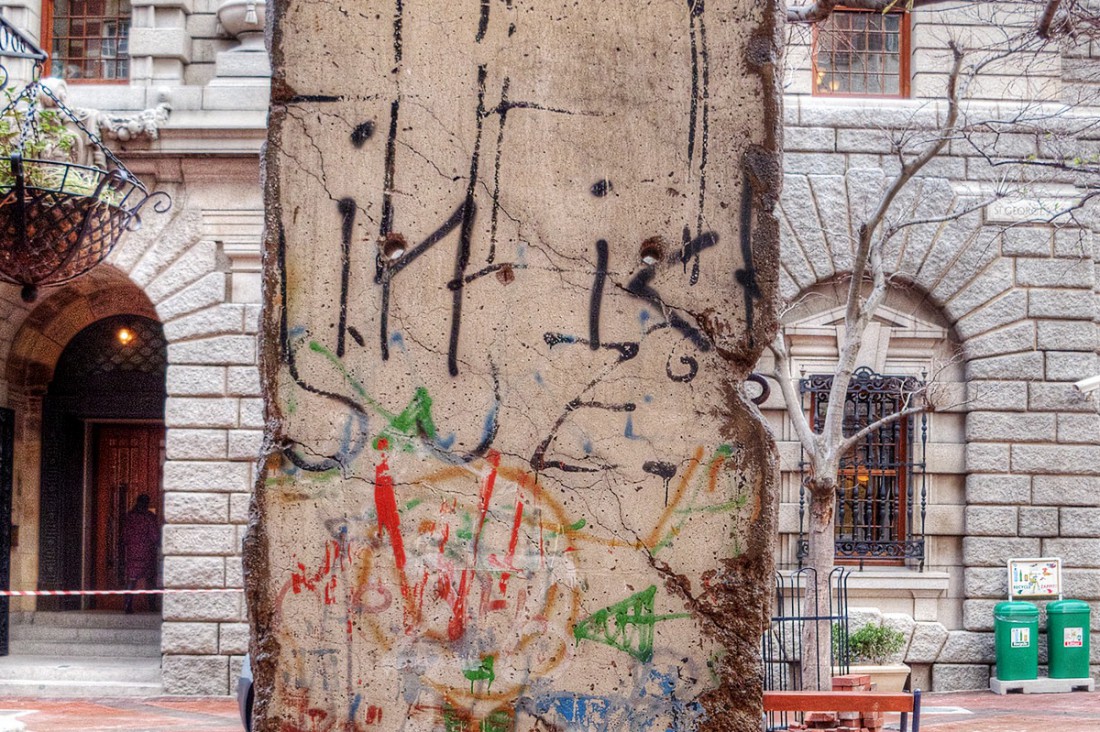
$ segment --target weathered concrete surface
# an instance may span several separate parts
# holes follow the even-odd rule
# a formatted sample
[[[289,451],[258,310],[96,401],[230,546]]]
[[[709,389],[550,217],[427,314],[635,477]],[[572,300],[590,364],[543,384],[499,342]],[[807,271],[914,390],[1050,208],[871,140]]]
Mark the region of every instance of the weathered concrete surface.
[[[771,438],[741,390],[744,377],[775,328],[777,229],[771,212],[778,190],[777,6],[761,3],[512,0],[337,3],[278,0],[272,8],[273,103],[266,169],[268,224],[264,374],[270,448],[246,552],[261,730],[759,730],[758,647],[769,595],[777,465]]]

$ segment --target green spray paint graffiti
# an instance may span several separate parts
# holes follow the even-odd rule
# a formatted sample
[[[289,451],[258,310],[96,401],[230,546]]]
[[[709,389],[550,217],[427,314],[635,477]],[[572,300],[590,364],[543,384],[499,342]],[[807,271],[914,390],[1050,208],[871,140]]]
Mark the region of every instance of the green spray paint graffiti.
[[[645,590],[634,594],[622,601],[602,609],[577,623],[572,634],[578,640],[590,640],[622,650],[643,663],[650,661],[653,655],[654,625],[660,621],[691,617],[688,613],[657,615],[653,612],[656,586],[651,586]]]
[[[493,656],[489,655],[482,658],[481,662],[477,667],[463,671],[464,677],[470,681],[471,694],[473,692],[477,681],[487,681],[487,689],[491,689],[492,682],[496,679],[494,669],[495,660]]]

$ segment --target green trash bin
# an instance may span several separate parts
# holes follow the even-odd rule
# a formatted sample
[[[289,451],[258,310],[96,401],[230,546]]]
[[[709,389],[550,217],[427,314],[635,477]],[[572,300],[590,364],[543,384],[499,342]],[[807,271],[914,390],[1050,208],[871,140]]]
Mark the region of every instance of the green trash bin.
[[[1035,680],[1038,676],[1038,627],[1039,609],[1034,603],[1016,601],[998,603],[994,609],[994,629],[996,653],[996,678],[1001,681],[1022,680]]]
[[[1082,679],[1090,677],[1089,654],[1090,607],[1087,602],[1074,599],[1067,599],[1050,603],[1047,607],[1047,633],[1049,672],[1050,678],[1067,679]]]

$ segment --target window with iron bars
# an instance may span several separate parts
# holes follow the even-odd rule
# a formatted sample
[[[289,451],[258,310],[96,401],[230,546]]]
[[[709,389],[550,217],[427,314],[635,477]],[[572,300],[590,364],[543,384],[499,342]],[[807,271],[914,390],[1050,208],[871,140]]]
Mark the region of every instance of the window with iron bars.
[[[813,94],[827,96],[866,96],[909,97],[909,18],[907,13],[854,10],[838,8],[826,20],[815,26],[813,40]]]
[[[56,0],[44,3],[43,26],[43,45],[50,50],[49,67],[47,71],[50,75],[72,81],[122,82],[129,79],[130,62],[128,46],[132,12],[130,0]]]
[[[838,563],[903,565],[913,561],[923,569],[925,553],[924,528],[927,500],[924,452],[927,440],[927,416],[921,413],[919,422],[921,462],[914,462],[914,433],[918,428],[913,415],[884,424],[868,433],[841,461],[837,488],[835,553]],[[865,367],[857,370],[850,383],[845,402],[844,433],[850,435],[881,419],[904,409],[913,395],[923,389],[925,383],[916,377],[880,375]],[[815,432],[823,427],[833,375],[813,375],[800,381],[800,392],[808,400],[809,416]],[[800,563],[809,548],[804,540],[805,488],[800,492],[800,538],[798,556]]]

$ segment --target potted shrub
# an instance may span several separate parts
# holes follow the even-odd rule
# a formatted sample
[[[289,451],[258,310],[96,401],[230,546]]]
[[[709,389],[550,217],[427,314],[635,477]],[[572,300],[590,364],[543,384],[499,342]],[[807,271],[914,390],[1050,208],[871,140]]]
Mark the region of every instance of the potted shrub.
[[[881,623],[864,625],[847,636],[847,645],[851,659],[850,674],[867,674],[871,676],[876,689],[882,691],[902,691],[911,669],[905,664],[891,660],[904,649],[906,638],[902,632]]]

